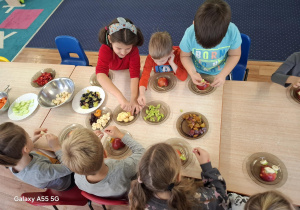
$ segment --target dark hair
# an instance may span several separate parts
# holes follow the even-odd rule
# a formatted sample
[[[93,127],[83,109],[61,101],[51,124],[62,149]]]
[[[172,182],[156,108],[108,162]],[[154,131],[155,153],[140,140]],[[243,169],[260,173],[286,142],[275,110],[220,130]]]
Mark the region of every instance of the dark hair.
[[[195,192],[197,187],[192,180],[188,179],[183,179],[179,182],[177,178],[180,173],[181,167],[181,161],[178,155],[171,145],[164,143],[159,143],[150,147],[144,154],[140,161],[138,168],[138,175],[142,183],[140,183],[136,180],[132,181],[131,185],[131,189],[129,194],[130,208],[132,210],[140,210],[144,209],[149,199],[154,196],[155,193],[170,190],[172,196],[167,200],[168,205],[171,209],[184,210],[192,209],[191,208],[195,202],[192,198]],[[171,191],[169,188],[171,184],[172,186]]]
[[[122,29],[110,35],[110,38],[111,42],[119,42],[124,44],[127,45],[142,46],[144,42],[144,38],[142,33],[140,29],[136,27],[137,31],[137,34],[135,34],[129,29]],[[105,44],[111,47],[111,45],[107,39],[108,34],[109,36],[109,31],[106,29],[109,29],[109,26],[115,23],[119,23],[117,19],[114,19],[109,25],[104,27],[100,29],[99,36],[99,41],[101,44]],[[126,21],[132,24],[134,23],[130,20],[126,18],[124,18]]]
[[[19,162],[23,155],[22,151],[25,146],[26,145],[28,136],[25,130],[21,127],[15,124],[10,122],[7,122],[0,125],[0,165],[9,166],[16,166],[18,162]]]
[[[214,47],[219,44],[226,35],[231,18],[231,10],[229,5],[223,0],[206,0],[198,9],[194,18],[194,26],[196,39],[198,44],[199,44],[205,48],[210,48]]]

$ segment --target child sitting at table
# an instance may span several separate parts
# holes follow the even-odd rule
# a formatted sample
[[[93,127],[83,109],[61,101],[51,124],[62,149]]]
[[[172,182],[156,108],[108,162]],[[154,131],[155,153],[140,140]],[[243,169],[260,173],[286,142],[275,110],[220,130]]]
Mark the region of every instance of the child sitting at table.
[[[155,73],[169,72],[173,72],[180,81],[185,81],[188,75],[182,64],[180,60],[180,51],[181,51],[179,47],[173,46],[172,40],[170,34],[167,32],[155,32],[151,37],[149,43],[149,55],[147,56],[143,70],[142,76],[139,83],[139,93],[138,102],[141,106],[145,106],[146,102],[145,94],[145,90],[147,89],[148,82],[152,68]]]
[[[67,190],[73,186],[72,183],[71,171],[63,164],[52,164],[47,157],[32,152],[33,148],[33,142],[37,141],[41,136],[41,131],[45,132],[48,130],[42,128],[35,130],[33,138],[31,139],[26,131],[21,127],[11,122],[7,122],[0,125],[0,164],[9,168],[15,176],[24,182],[39,188],[48,188],[60,191]],[[45,134],[49,145],[55,153],[60,161],[62,154],[60,145],[57,137],[51,134]]]
[[[128,19],[120,17],[113,20],[109,25],[102,28],[99,33],[99,40],[102,45],[99,50],[99,54],[98,61],[96,68],[97,79],[104,89],[116,97],[121,106],[121,108],[129,112],[131,110],[132,114],[135,109],[137,114],[142,108],[137,102],[138,94],[138,88],[140,73],[140,60],[139,51],[137,47],[142,45],[144,41],[143,35],[139,28],[134,25],[133,22]],[[120,70],[129,69],[130,76],[131,80],[130,80],[131,99],[132,100],[128,101],[121,92],[112,82],[108,77],[109,69],[114,70]]]
[[[176,152],[171,145],[164,143],[160,143],[152,146],[146,151],[141,160],[138,167],[138,179],[133,181],[132,180],[131,189],[129,195],[130,210],[153,209],[175,209],[179,210],[202,209],[221,209],[219,210],[227,209],[227,203],[228,199],[226,191],[226,184],[217,168],[212,168],[208,152],[200,148],[195,148],[193,151],[202,169],[201,175],[204,186],[197,186],[194,181],[181,177],[181,160]]]
[[[69,138],[64,141],[62,146],[63,154],[63,163],[67,165],[75,174],[75,182],[79,189],[91,194],[102,197],[126,197],[130,186],[130,181],[136,174],[136,167],[138,162],[143,154],[144,148],[129,135],[127,134],[123,134],[116,126],[109,126],[104,131],[113,138],[120,138],[124,144],[125,144],[132,150],[132,155],[122,160],[108,159],[107,155],[99,138],[93,131],[85,128],[74,130]]]
[[[215,79],[211,84],[211,86],[216,87],[223,85],[226,78],[237,64],[241,55],[241,35],[236,25],[230,22],[231,18],[231,10],[229,5],[223,0],[206,0],[199,8],[196,13],[193,24],[186,30],[180,44],[181,52],[181,62],[191,77],[194,84],[199,85],[204,85],[200,74],[204,74],[215,75]]]
[[[276,191],[267,191],[267,192],[255,194],[250,197],[245,206],[244,210],[295,210],[291,202],[280,193]]]
[[[271,78],[272,82],[277,83],[285,87],[289,86],[291,83],[295,89],[300,87],[300,52],[295,52],[287,58],[287,60],[277,69],[275,73],[273,73]]]

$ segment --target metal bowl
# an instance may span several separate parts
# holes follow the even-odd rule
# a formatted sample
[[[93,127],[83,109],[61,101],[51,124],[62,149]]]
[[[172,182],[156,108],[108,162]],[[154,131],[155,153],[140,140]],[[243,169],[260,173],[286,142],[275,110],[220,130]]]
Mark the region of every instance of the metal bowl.
[[[8,87],[10,86],[8,85],[3,92],[0,92],[0,99],[5,98],[7,98],[7,100],[3,107],[0,109],[0,112],[4,112],[9,108],[10,104],[8,96],[8,91],[12,88]]]
[[[32,77],[31,81],[31,85],[34,87],[39,88],[44,87],[37,84],[38,83],[32,82],[34,81],[40,77],[42,73],[45,73],[46,72],[51,74],[53,78],[54,79],[56,75],[56,73],[54,69],[50,68],[45,68],[47,69],[43,69],[39,71]]]
[[[46,84],[43,87],[40,91],[38,95],[38,102],[40,106],[47,108],[55,108],[67,103],[71,101],[74,95],[75,85],[73,81],[71,79],[67,78],[58,78],[50,81]],[[61,93],[63,92],[65,91],[71,94],[71,96],[64,102],[58,105],[54,104],[51,100],[56,99],[56,95]]]

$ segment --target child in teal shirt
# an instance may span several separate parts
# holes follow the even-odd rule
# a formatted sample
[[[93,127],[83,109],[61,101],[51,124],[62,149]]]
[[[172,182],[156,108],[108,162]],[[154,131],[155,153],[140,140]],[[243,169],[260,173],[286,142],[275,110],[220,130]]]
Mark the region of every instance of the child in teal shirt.
[[[214,80],[211,86],[215,86],[215,87],[223,85],[227,76],[237,64],[240,58],[241,52],[241,42],[242,42],[240,33],[236,25],[230,22],[231,16],[231,11],[229,6],[224,0],[207,0],[200,6],[195,15],[194,22],[185,32],[180,44],[181,51],[181,60],[183,65],[190,75],[195,85],[203,85],[201,74],[216,75]]]

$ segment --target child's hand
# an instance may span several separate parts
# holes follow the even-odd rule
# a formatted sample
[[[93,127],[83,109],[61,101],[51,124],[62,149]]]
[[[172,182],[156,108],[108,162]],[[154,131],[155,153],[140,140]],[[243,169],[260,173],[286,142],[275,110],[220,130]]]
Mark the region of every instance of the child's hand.
[[[131,113],[133,116],[134,112],[137,114],[142,110],[142,106],[138,104],[140,103],[137,102],[137,100],[133,100],[131,103],[131,108],[132,106]]]
[[[49,147],[50,147],[54,150],[52,151],[57,151],[61,149],[60,143],[59,142],[58,137],[52,134],[46,134],[46,136],[45,136],[47,140]]]
[[[118,138],[122,139],[123,138],[125,134],[124,134],[115,126],[108,126],[108,127],[104,129],[105,134],[106,133],[113,138]]]
[[[92,131],[98,136],[99,139],[103,139],[102,138],[104,134],[99,130],[94,130],[96,131]]]
[[[47,131],[47,129],[45,128],[39,128],[34,131],[34,135],[32,139],[33,143],[37,141],[43,134],[44,133],[48,132]]]
[[[174,57],[175,59],[174,51],[175,50],[173,50],[170,55],[169,59],[168,60],[169,64],[174,63]]]
[[[202,78],[200,74],[196,72],[195,72],[190,75],[194,84],[197,85],[203,86],[205,84],[202,82]]]
[[[219,75],[216,76],[214,80],[211,84],[212,87],[217,87],[221,86],[225,83],[226,77],[223,76],[219,74]]]
[[[201,147],[198,147],[193,149],[193,153],[194,153],[197,159],[200,164],[200,165],[210,162],[210,157],[209,153],[205,150],[200,148]]]
[[[146,98],[144,94],[140,94],[137,100],[140,106],[144,107],[146,104]]]
[[[120,106],[124,111],[129,112],[130,112],[132,108],[130,102],[128,102],[125,98],[121,101],[120,102],[119,100]]]
[[[300,77],[297,77],[293,83],[292,84],[294,88],[299,88],[300,86]]]

